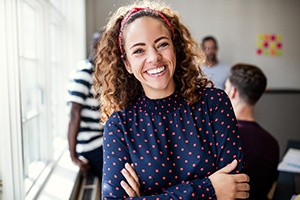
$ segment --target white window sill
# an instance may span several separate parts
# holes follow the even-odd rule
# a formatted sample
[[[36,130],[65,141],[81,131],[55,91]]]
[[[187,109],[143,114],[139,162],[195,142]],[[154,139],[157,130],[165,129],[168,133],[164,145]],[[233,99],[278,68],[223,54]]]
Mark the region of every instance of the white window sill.
[[[80,180],[80,177],[79,168],[73,164],[70,158],[69,151],[65,150],[50,175],[42,190],[38,195],[36,199],[41,200],[63,200],[76,199],[78,189]],[[27,199],[33,199],[30,195],[29,193],[26,198]],[[34,194],[34,189],[33,192]]]

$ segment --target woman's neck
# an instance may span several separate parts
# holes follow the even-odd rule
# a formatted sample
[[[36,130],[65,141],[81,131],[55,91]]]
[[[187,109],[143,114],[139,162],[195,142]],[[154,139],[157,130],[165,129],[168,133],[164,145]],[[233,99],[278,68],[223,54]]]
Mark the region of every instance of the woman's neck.
[[[175,82],[173,81],[171,81],[168,86],[164,89],[156,89],[158,90],[152,89],[150,90],[143,87],[145,94],[149,99],[162,99],[171,95],[175,92],[176,86]]]

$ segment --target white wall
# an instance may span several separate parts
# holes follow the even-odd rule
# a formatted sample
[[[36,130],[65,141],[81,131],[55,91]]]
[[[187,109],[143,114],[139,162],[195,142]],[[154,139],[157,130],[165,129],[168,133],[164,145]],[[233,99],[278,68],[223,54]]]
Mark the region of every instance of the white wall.
[[[205,36],[209,34],[213,35],[218,39],[220,48],[219,55],[220,59],[231,64],[238,62],[245,62],[254,64],[260,66],[264,71],[268,78],[268,86],[272,89],[300,89],[300,55],[300,41],[298,38],[300,35],[300,14],[299,10],[300,6],[300,1],[296,0],[253,0],[249,1],[245,0],[228,0],[224,1],[218,0],[165,0],[165,2],[180,13],[184,22],[187,24],[195,38],[198,42]],[[114,11],[118,6],[130,2],[123,0],[86,0],[87,4],[87,34],[88,40],[91,36],[92,32],[102,27],[107,23],[106,19],[110,11]],[[256,56],[256,48],[257,34],[281,34],[283,38],[283,55],[279,57],[265,56]]]
[[[284,92],[277,92],[265,93],[258,102],[255,111],[255,117],[262,127],[269,131],[278,141],[280,146],[280,155],[283,156],[286,150],[287,144],[289,140],[295,140],[300,141],[300,133],[299,128],[300,120],[299,116],[300,110],[300,104],[299,106],[300,98],[300,93],[287,92],[283,91]]]

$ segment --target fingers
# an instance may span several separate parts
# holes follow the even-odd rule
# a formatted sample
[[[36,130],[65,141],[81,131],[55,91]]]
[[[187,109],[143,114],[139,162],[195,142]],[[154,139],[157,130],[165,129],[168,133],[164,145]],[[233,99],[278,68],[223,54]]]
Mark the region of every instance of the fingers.
[[[239,174],[234,174],[233,176],[235,180],[235,182],[240,183],[248,183],[250,181],[250,177],[246,174],[243,173]]]
[[[238,185],[237,183],[236,190],[239,191],[245,191],[243,192],[248,191],[250,190],[250,185],[247,183],[239,183]]]
[[[238,199],[247,199],[249,197],[249,190],[250,190],[250,186],[249,183],[248,183],[250,180],[249,176],[247,176],[246,174],[236,174],[236,175],[233,175],[237,184],[236,187],[237,192],[235,196],[235,198],[238,198]],[[237,177],[236,175],[238,175]]]
[[[236,199],[248,199],[249,197],[249,192],[244,191],[242,192],[237,192],[235,196]]]
[[[133,178],[134,178],[135,182],[139,183],[139,178],[136,173],[134,169],[133,165],[131,165],[128,163],[126,163],[125,166],[125,168]]]
[[[244,174],[228,174],[237,167],[237,160],[233,160],[232,163],[231,163],[217,171],[211,175],[210,174],[209,178],[215,190],[216,195],[217,199],[232,199],[233,197],[237,199],[245,199],[249,197],[249,194],[250,186],[248,183],[250,179],[248,175]]]
[[[120,183],[122,187],[130,197],[139,196],[140,196],[140,191],[139,193],[140,188],[139,179],[134,169],[130,164],[126,163],[125,165],[125,169],[124,167],[121,172],[125,179],[126,179],[127,183],[126,182],[122,180]]]
[[[77,160],[79,161],[75,164],[78,166],[79,166],[81,172],[85,173],[89,170],[90,166],[88,162],[84,162],[81,160]]]
[[[122,180],[120,183],[123,189],[125,190],[129,197],[133,197],[137,196],[136,192],[124,181]]]
[[[236,159],[234,159],[231,163],[219,170],[217,171],[220,172],[225,173],[229,173],[235,169],[237,165],[238,164]]]

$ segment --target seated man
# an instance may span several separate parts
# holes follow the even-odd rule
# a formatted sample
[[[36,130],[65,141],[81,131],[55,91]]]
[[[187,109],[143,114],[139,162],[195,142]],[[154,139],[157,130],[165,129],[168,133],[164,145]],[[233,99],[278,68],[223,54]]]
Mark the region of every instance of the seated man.
[[[250,199],[260,200],[261,199],[267,199],[268,192],[271,188],[273,183],[277,180],[278,176],[277,166],[279,162],[279,146],[277,140],[257,123],[254,118],[254,109],[256,103],[264,92],[266,88],[267,80],[265,75],[258,67],[246,64],[236,64],[231,69],[231,73],[225,84],[225,90],[230,98],[236,115],[241,134],[244,153],[245,167],[244,172],[249,175],[251,188],[250,193]]]

